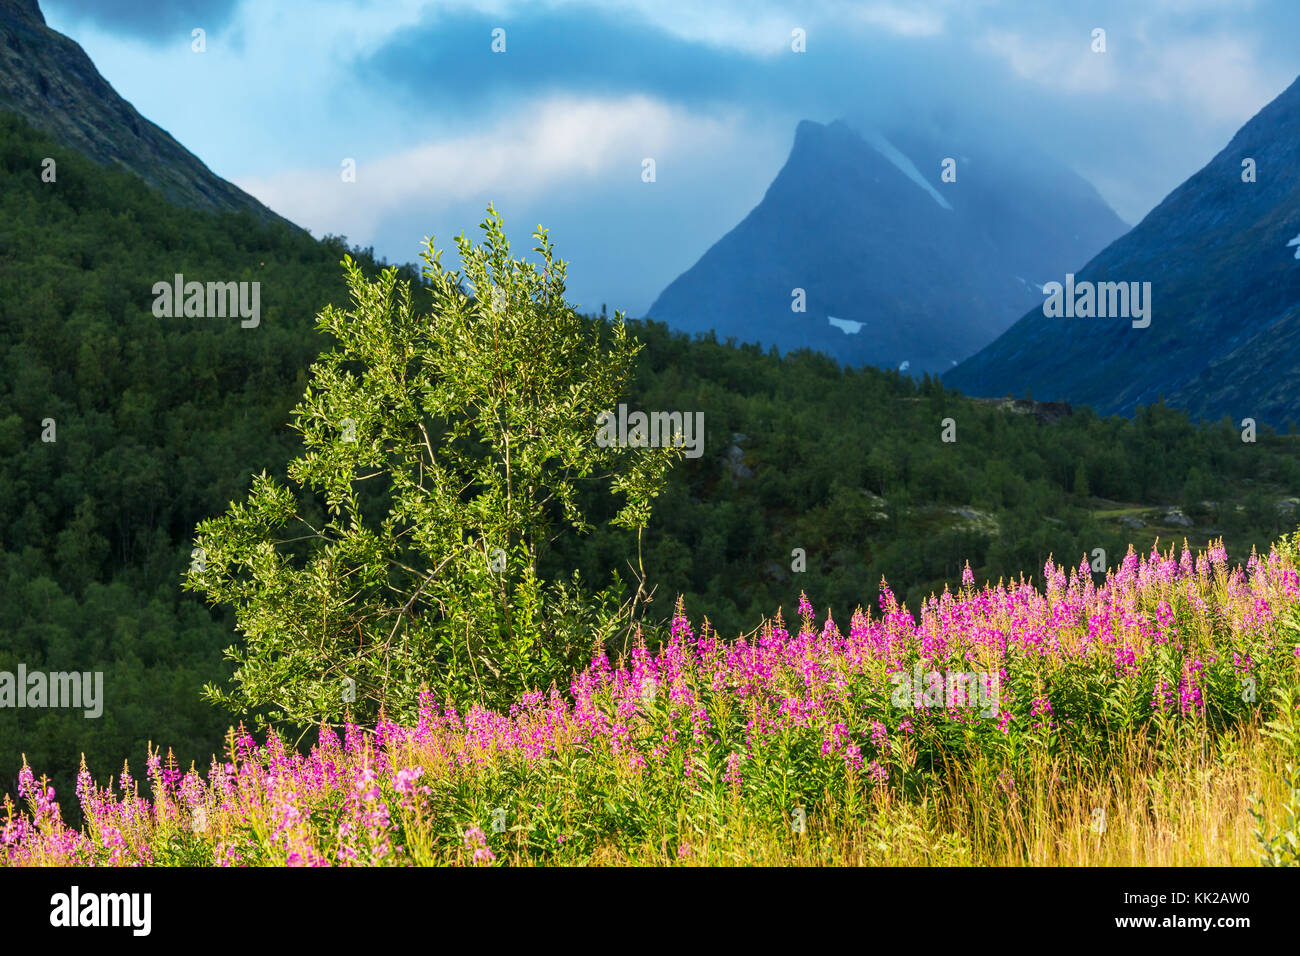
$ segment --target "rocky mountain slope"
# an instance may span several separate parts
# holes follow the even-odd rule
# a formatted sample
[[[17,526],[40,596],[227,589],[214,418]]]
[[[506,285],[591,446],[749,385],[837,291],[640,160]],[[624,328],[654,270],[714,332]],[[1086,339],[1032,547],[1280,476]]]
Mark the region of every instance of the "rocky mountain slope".
[[[1162,398],[1199,419],[1249,418],[1279,426],[1300,415],[1300,200],[1300,86],[1299,79],[1242,127],[1220,154],[1170,194],[1139,225],[1079,269],[1074,282],[1151,282],[1151,323],[1142,329],[1126,318],[1048,318],[1040,303],[995,342],[945,376],[945,383],[974,395],[1023,395],[1090,405],[1100,413],[1126,413]]]
[[[211,211],[250,211],[265,221],[281,218],[252,197],[216,175],[170,135],[145,118],[113,90],[77,43],[47,27],[36,0],[0,0],[0,110],[11,110],[102,165],[118,165],[131,170],[178,204]]]

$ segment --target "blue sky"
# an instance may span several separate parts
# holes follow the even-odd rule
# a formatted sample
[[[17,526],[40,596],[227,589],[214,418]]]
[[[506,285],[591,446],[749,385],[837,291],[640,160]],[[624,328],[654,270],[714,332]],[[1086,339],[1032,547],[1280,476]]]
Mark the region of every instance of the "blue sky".
[[[513,240],[524,249],[533,226],[544,223],[570,269],[569,296],[586,309],[644,313],[656,294],[758,203],[788,153],[798,119],[892,122],[941,113],[1061,159],[1093,183],[1121,216],[1132,224],[1218,151],[1239,127],[1300,74],[1300,4],[1292,0],[1118,0],[1057,4],[1033,0],[897,0],[792,4],[655,0],[620,2],[455,2],[331,0],[176,0],[166,5],[132,0],[42,0],[48,25],[78,40],[116,90],[213,168],[313,234],[338,233],[395,261],[414,261],[427,234],[445,248],[459,231],[474,232],[489,201],[502,212]],[[192,29],[206,30],[206,53],[191,51]],[[1091,50],[1093,29],[1106,29],[1106,53]],[[356,182],[341,181],[343,159],[356,159]],[[656,182],[642,182],[642,160],[655,158]],[[505,29],[505,53],[492,52],[492,30]],[[795,28],[806,33],[806,53],[791,51]]]

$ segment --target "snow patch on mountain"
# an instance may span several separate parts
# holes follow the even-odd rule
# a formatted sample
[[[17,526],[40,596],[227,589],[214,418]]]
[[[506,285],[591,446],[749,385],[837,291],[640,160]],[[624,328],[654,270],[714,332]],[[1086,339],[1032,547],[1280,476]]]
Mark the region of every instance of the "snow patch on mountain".
[[[866,138],[867,142],[879,153],[893,164],[911,180],[928,192],[935,202],[945,209],[951,211],[952,207],[944,197],[927,181],[913,162],[882,135],[874,130]]]
[[[857,334],[866,323],[838,318],[839,317],[827,316],[829,324],[840,329],[846,334]]]

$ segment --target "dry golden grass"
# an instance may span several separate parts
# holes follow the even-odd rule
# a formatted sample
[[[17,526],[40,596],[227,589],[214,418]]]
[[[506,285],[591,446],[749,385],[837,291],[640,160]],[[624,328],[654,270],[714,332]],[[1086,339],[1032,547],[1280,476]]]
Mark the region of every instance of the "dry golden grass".
[[[1072,760],[1037,759],[1029,768],[1030,783],[1013,787],[998,783],[1010,768],[983,764],[949,766],[925,798],[905,802],[883,793],[857,807],[845,807],[835,794],[827,794],[824,809],[807,817],[806,833],[795,834],[788,820],[779,814],[756,814],[735,801],[712,816],[686,849],[666,838],[650,839],[630,852],[607,846],[589,860],[597,865],[846,866],[1258,866],[1261,857],[1249,798],[1256,796],[1271,837],[1285,819],[1290,792],[1284,766],[1296,756],[1252,725],[1224,738],[1213,752],[1193,743],[1165,751],[1135,740],[1118,746],[1104,765],[1088,768]],[[681,819],[676,832],[691,832],[691,820]],[[522,853],[511,863],[528,864]]]

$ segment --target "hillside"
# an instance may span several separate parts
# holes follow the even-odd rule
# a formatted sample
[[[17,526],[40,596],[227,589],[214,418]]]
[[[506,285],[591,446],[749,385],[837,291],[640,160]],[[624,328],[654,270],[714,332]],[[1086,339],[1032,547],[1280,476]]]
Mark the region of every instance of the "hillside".
[[[124,168],[102,168],[11,113],[0,112],[0,400],[0,669],[102,670],[109,705],[98,721],[59,711],[0,709],[0,773],[11,789],[21,753],[61,753],[75,765],[80,752],[117,770],[124,755],[137,753],[162,726],[182,759],[206,759],[230,720],[197,697],[201,685],[224,674],[221,651],[232,639],[230,623],[179,592],[195,522],[219,510],[244,491],[254,470],[284,466],[297,438],[285,425],[310,363],[323,344],[312,329],[315,311],[346,293],[338,263],[347,247],[336,237],[320,241],[285,223],[261,221],[250,212],[201,212],[175,205]],[[261,323],[244,329],[238,319],[158,319],[152,313],[152,284],[177,272],[261,284]],[[58,161],[58,182],[43,183],[35,172],[46,155]],[[355,251],[370,269],[376,265],[365,251]]]
[[[142,116],[106,82],[77,42],[47,27],[36,0],[0,0],[0,110],[10,110],[101,165],[125,167],[179,205],[215,212],[247,210],[265,221],[285,221],[246,193],[217,176],[170,135]]]
[[[1136,328],[1125,318],[1047,318],[1041,302],[992,344],[945,375],[946,383],[969,394],[995,396],[1010,394],[1088,404],[1104,414],[1128,413],[1163,396],[1170,405],[1184,409],[1195,419],[1246,418],[1285,427],[1300,406],[1300,265],[1289,242],[1300,234],[1300,83],[1299,79],[1243,126],[1219,154],[1160,203],[1140,224],[1077,271],[1076,282],[1150,282],[1152,309],[1150,327]],[[1243,181],[1243,162],[1254,161],[1257,181]]]

